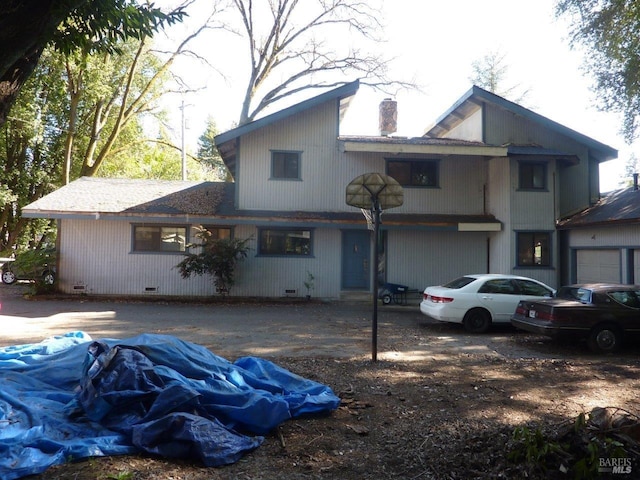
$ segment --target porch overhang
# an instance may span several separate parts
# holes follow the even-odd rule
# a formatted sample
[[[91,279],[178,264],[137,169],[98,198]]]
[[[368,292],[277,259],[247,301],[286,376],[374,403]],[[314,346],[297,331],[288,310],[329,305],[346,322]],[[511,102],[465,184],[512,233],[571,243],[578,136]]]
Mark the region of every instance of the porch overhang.
[[[111,221],[138,223],[189,224],[220,225],[251,225],[259,227],[312,228],[350,229],[357,228],[367,229],[367,223],[361,212],[335,212],[267,211],[241,210],[231,214],[205,215],[173,214],[119,212],[77,212],[30,210],[23,213],[26,218],[42,218],[60,220],[78,220]],[[467,232],[496,232],[502,230],[502,223],[491,215],[408,214],[397,214],[385,212],[381,219],[381,230],[409,230]]]
[[[338,138],[340,152],[351,153],[358,152],[391,154],[395,155],[410,154],[437,156],[471,156],[494,157],[508,157],[508,148],[504,146],[496,146],[486,145],[479,142],[472,142],[448,139],[431,139],[422,137],[416,138],[392,137],[348,137],[342,136]]]
[[[500,222],[475,223],[463,222],[459,222],[458,225],[458,231],[463,232],[497,232],[502,230],[502,226]]]

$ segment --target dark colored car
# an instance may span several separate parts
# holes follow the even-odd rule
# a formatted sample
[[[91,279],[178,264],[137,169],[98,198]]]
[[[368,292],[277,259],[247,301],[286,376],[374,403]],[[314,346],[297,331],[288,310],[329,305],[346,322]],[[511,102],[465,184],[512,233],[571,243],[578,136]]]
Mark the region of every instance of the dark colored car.
[[[561,337],[566,338],[586,339],[590,349],[596,352],[613,352],[619,348],[626,333],[640,333],[640,285],[606,284],[582,284],[561,287],[554,298],[546,300],[519,302],[511,321],[515,327],[531,332],[557,338]]]
[[[19,280],[39,280],[48,285],[52,285],[55,281],[56,270],[55,266],[56,260],[56,256],[55,249],[49,248],[27,250],[17,255],[16,258],[5,262],[2,266],[1,278],[3,283],[8,284],[12,284]]]

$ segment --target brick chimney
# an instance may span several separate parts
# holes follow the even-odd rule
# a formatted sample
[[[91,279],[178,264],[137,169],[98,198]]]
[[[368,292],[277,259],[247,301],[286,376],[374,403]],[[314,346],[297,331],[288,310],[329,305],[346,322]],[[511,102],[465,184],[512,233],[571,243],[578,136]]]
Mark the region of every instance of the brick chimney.
[[[380,103],[379,110],[379,120],[380,136],[389,136],[397,131],[397,102],[390,98],[386,98]]]

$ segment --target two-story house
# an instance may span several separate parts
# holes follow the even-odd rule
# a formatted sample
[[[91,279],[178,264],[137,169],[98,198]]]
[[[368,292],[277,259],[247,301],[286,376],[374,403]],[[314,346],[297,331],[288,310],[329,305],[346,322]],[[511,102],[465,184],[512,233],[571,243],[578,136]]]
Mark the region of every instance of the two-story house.
[[[343,298],[351,292],[372,292],[372,235],[361,211],[345,203],[345,190],[350,181],[364,173],[377,172],[391,176],[403,186],[404,205],[382,213],[379,264],[383,280],[420,289],[468,273],[518,273],[555,286],[564,281],[562,246],[556,230],[556,220],[586,208],[598,199],[598,163],[617,157],[616,150],[475,86],[452,106],[421,138],[393,137],[394,102],[385,100],[381,106],[381,134],[377,136],[341,136],[340,122],[360,84],[356,81],[216,136],[215,141],[235,183],[138,181],[91,178],[79,179],[23,209],[24,216],[59,219],[59,289],[66,292],[118,295],[213,295],[212,282],[206,278],[182,279],[175,267],[199,224],[221,237],[252,238],[250,257],[238,266],[232,295],[270,297],[311,295],[324,298]],[[313,291],[307,292],[304,284],[313,276]]]

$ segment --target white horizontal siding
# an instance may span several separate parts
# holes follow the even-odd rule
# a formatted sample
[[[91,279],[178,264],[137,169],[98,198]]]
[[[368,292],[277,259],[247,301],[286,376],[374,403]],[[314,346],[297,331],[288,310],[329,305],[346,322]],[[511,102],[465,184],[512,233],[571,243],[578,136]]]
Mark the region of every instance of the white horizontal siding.
[[[322,171],[337,168],[337,119],[335,103],[329,102],[320,107],[300,113],[282,121],[251,133],[242,138],[239,155],[239,176],[237,182],[239,190],[239,208],[246,209],[279,210],[312,209],[313,205],[331,198],[332,190],[336,187],[327,183]],[[301,151],[301,180],[279,180],[271,179],[271,150]],[[335,176],[343,181],[345,177],[339,174]]]
[[[179,254],[131,254],[131,224],[127,222],[92,220],[62,220],[59,231],[60,239],[59,268],[58,288],[63,292],[111,295],[209,295],[214,291],[209,277],[195,277],[186,280],[182,278],[175,267],[184,257]],[[147,292],[146,288],[156,288],[156,292]],[[78,290],[78,286],[83,286],[85,290]]]
[[[388,245],[386,255],[387,282],[402,284],[421,290],[430,285],[439,285],[465,274],[478,273],[484,273],[487,269],[487,262],[486,235],[479,233],[397,231],[388,233]]]
[[[341,232],[337,229],[314,229],[313,234],[313,255],[309,257],[298,257],[258,256],[256,249],[256,241],[252,242],[252,248],[247,259],[238,265],[236,284],[232,294],[240,296],[281,297],[286,295],[285,290],[296,290],[298,296],[304,297],[307,293],[304,283],[307,278],[307,271],[314,276],[314,288],[310,293],[312,297],[327,298],[339,298],[341,281],[340,283],[341,268],[340,264]],[[257,230],[251,225],[236,229],[236,237],[243,238],[251,237],[257,239]]]
[[[615,247],[640,248],[640,225],[627,225],[625,226],[597,227],[587,227],[575,229],[568,232],[570,241],[571,248],[592,247]]]
[[[363,153],[344,153],[339,151],[336,137],[337,127],[335,116],[335,105],[329,103],[320,108],[302,113],[243,137],[240,145],[238,187],[239,208],[246,209],[295,211],[354,211],[345,202],[345,193],[348,183],[359,175],[370,172],[385,172],[385,156],[381,154]],[[404,206],[393,210],[398,213],[482,214],[484,204],[484,186],[487,180],[487,167],[484,159],[470,158],[446,158],[439,160],[440,170],[440,188],[405,188]],[[301,151],[301,180],[271,180],[271,150]]]
[[[452,130],[445,135],[446,138],[460,139],[483,142],[483,126],[482,124],[483,112],[482,108],[478,108],[475,112],[458,125],[451,129]]]
[[[590,164],[587,148],[583,145],[557,131],[529,121],[508,111],[489,105],[485,105],[485,122],[486,142],[493,145],[511,144],[516,145],[539,145],[549,149],[556,149],[560,151],[574,153],[579,159],[579,164],[557,168],[562,188],[558,190],[557,206],[561,216],[572,213],[589,205],[591,193],[597,193],[598,177],[598,166]]]

